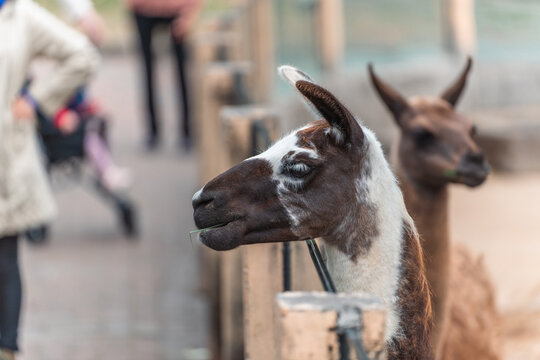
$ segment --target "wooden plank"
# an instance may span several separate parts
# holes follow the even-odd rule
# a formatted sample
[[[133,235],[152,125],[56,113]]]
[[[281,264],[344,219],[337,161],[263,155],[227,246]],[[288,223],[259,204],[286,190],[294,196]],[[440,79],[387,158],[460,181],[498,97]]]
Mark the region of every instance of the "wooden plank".
[[[339,360],[339,349],[336,329],[343,323],[344,317],[347,317],[347,325],[351,328],[356,329],[363,346],[370,359],[385,359],[384,338],[386,311],[380,302],[373,297],[361,294],[335,294],[312,292],[290,292],[277,295],[276,300],[277,316],[275,320],[277,324],[278,334],[279,360],[311,359],[316,360]]]
[[[282,267],[281,244],[275,243],[259,244],[242,247],[244,285],[243,289],[244,305],[245,356],[246,360],[273,360],[278,358],[278,335],[275,320],[276,316],[275,295],[282,290]]]

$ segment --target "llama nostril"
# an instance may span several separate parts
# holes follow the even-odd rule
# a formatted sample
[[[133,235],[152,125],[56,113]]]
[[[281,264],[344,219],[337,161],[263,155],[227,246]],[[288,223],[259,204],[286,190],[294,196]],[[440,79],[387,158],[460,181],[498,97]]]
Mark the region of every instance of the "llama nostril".
[[[213,201],[213,196],[208,194],[208,192],[203,192],[204,188],[202,188],[202,189],[195,193],[192,199],[192,203],[193,209],[197,209],[196,208],[209,203]]]
[[[196,198],[195,197],[192,199],[192,203],[193,209],[197,209],[199,207],[204,206],[210,203],[214,200],[212,197],[204,196],[200,196]]]
[[[466,154],[466,159],[471,162],[477,164],[481,165],[482,164],[485,162],[485,158],[483,153],[481,152],[471,152]]]

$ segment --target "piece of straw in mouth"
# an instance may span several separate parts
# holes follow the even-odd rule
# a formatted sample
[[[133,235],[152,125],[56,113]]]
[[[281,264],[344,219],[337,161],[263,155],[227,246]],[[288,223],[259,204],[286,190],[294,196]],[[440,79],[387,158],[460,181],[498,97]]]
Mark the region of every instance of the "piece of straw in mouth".
[[[444,171],[444,175],[445,177],[453,179],[458,177],[458,172],[459,171],[455,170],[448,169]]]
[[[190,239],[192,246],[193,244],[193,240],[192,235],[196,234],[198,235],[201,233],[211,229],[221,227],[227,224],[221,223],[223,224],[219,224],[201,229],[190,231],[189,234]]]

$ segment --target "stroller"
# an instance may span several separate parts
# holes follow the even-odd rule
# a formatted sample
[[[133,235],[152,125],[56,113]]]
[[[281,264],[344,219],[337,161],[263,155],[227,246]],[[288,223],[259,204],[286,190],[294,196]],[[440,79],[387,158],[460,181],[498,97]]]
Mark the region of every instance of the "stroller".
[[[80,120],[76,128],[72,133],[66,134],[59,130],[52,119],[48,118],[37,109],[38,132],[46,164],[46,168],[50,178],[56,171],[80,181],[84,175],[84,164],[87,159],[84,146],[84,138],[89,126],[93,127],[91,131],[96,131],[108,147],[107,134],[107,120],[94,106],[86,106],[83,111],[77,111]],[[98,194],[113,207],[123,232],[128,238],[135,239],[138,233],[138,225],[135,206],[132,201],[126,193],[111,191],[98,176],[94,176],[93,185]],[[37,228],[29,230],[26,235],[30,242],[37,244],[47,242],[49,235],[49,224],[45,224]],[[69,104],[76,104],[84,101],[84,91],[80,90]]]

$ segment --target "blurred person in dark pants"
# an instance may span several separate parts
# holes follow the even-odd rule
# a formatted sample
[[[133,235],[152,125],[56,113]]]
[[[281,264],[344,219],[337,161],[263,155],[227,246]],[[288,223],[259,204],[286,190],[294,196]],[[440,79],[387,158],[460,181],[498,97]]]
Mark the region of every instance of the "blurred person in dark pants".
[[[40,111],[50,115],[54,114],[68,99],[93,73],[98,61],[97,53],[86,39],[30,0],[0,0],[0,34],[4,34],[0,43],[0,360],[13,360],[18,349],[18,333],[22,294],[21,280],[18,261],[18,235],[29,229],[51,221],[57,211],[41,160],[36,133],[36,106],[40,103]],[[59,65],[41,80],[33,83],[25,94],[21,94],[31,62],[38,57],[45,57],[55,61]]]
[[[202,4],[203,0],[126,0],[128,8],[132,11],[140,42],[140,50],[144,64],[147,114],[147,122],[148,130],[146,141],[146,145],[149,150],[153,150],[159,145],[161,132],[159,116],[156,105],[154,86],[154,64],[152,52],[152,37],[153,31],[157,25],[164,24],[170,27],[173,51],[177,67],[178,84],[182,99],[182,115],[179,121],[180,131],[180,141],[185,150],[189,151],[192,145],[190,122],[190,110],[185,67],[186,59],[185,37],[195,21]]]

